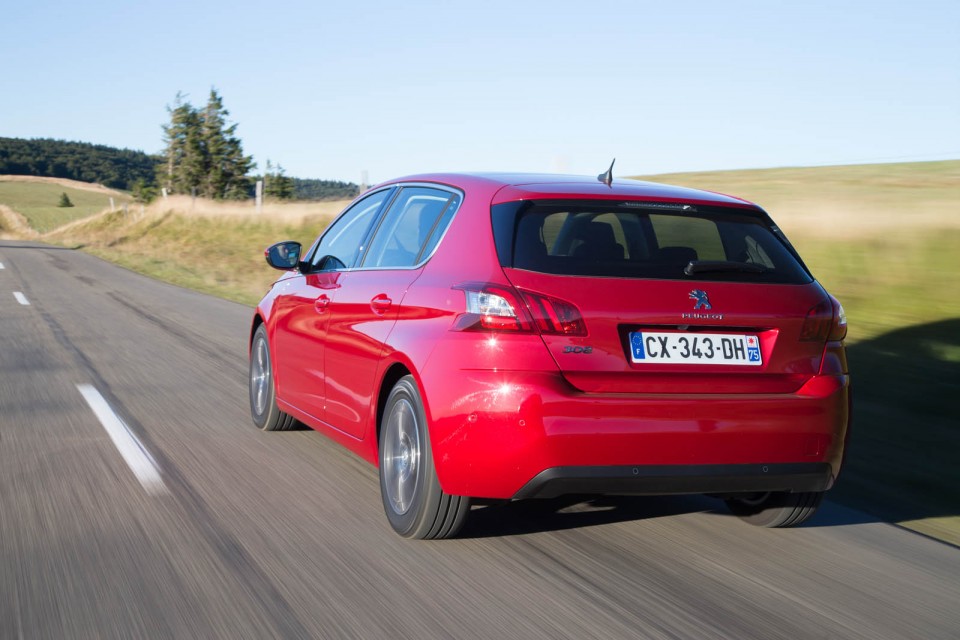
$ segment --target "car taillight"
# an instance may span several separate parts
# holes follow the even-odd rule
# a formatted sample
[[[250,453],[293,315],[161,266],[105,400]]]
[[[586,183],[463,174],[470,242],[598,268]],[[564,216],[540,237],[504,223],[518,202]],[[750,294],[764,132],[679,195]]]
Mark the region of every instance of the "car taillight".
[[[453,330],[480,330],[530,332],[538,331],[543,334],[555,334],[577,336],[584,336],[587,332],[582,316],[576,306],[568,302],[548,296],[525,291],[521,293],[510,287],[486,283],[467,283],[453,288],[464,291],[466,299],[466,310],[454,322]]]
[[[578,308],[570,303],[556,298],[524,291],[520,293],[524,299],[537,327],[542,334],[555,334],[575,336],[583,336],[587,335],[585,324]]]
[[[515,291],[510,288],[497,285],[476,283],[469,283],[453,287],[464,292],[466,299],[466,311],[455,319],[453,329],[462,331],[469,330],[483,330],[529,332],[533,331],[533,323],[522,303],[518,298]]]
[[[806,342],[842,341],[845,337],[847,332],[847,320],[842,305],[832,296],[828,296],[828,298],[820,302],[809,310],[801,329],[800,340]]]

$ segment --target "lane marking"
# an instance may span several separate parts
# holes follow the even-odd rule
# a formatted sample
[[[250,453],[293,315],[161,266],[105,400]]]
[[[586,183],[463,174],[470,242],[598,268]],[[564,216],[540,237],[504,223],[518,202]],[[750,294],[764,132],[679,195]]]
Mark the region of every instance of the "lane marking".
[[[0,270],[4,270],[5,268],[4,264],[1,261],[0,263]]]
[[[31,305],[29,301],[23,293],[16,290],[13,294],[15,298],[21,305],[27,306]]]
[[[153,458],[94,386],[87,384],[76,384],[78,389],[99,420],[123,458],[148,493],[155,494],[166,493],[167,489]]]

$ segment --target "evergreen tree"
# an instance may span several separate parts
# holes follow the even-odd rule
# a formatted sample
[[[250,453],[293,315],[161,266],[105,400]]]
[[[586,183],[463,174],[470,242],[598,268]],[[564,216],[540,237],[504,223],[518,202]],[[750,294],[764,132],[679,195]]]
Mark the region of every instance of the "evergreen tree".
[[[282,200],[292,199],[294,196],[294,180],[286,175],[282,166],[278,164],[274,166],[268,158],[266,165],[264,180],[264,195],[270,197]]]
[[[157,190],[154,186],[148,184],[142,179],[138,179],[132,186],[132,195],[135,202],[146,204],[150,203],[156,198]]]
[[[28,175],[65,178],[87,182],[96,182],[112,188],[129,189],[138,178],[149,184],[153,184],[155,175],[155,166],[161,158],[141,152],[87,143],[48,139],[24,139],[0,137],[0,174]]]
[[[62,192],[59,202],[57,206],[60,207],[73,207],[73,204],[66,193]]]
[[[194,188],[198,190],[206,174],[206,154],[201,135],[201,122],[200,115],[193,106],[183,100],[182,94],[178,92],[173,108],[168,106],[167,110],[170,115],[170,123],[163,126],[166,147],[164,164],[162,169],[161,184],[169,193],[194,194]]]
[[[242,144],[236,133],[237,123],[227,124],[229,112],[224,108],[222,98],[212,89],[205,109],[201,112],[185,101],[179,92],[174,107],[168,109],[170,124],[164,126],[164,137],[166,145],[165,166],[161,169],[163,186],[171,193],[194,194],[215,199],[242,199],[250,196],[250,181],[247,175],[253,165],[252,157],[243,155]]]

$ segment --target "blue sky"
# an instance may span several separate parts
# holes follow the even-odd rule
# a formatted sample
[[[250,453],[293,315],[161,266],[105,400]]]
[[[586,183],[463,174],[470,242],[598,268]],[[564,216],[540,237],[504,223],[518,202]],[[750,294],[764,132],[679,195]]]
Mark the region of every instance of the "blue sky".
[[[669,2],[440,2],[314,2],[181,1],[162,2],[33,0],[4,5],[0,46],[0,135],[77,140],[157,152],[163,148],[161,127],[178,90],[199,107],[213,86],[221,93],[248,154],[282,163],[288,175],[357,181],[364,170],[373,182],[407,174],[435,170],[507,170],[598,174],[616,156],[618,176],[678,171],[960,158],[960,2]]]

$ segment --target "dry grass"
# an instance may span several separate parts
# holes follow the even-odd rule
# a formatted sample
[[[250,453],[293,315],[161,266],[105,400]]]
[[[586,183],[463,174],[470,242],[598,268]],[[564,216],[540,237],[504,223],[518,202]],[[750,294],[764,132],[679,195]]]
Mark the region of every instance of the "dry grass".
[[[750,200],[764,207],[790,237],[821,236],[837,239],[858,240],[887,237],[893,234],[923,235],[935,230],[960,228],[960,161],[825,167],[791,168],[675,174],[642,177],[642,179],[730,194]]]
[[[45,236],[45,240],[68,246],[74,246],[129,268],[163,280],[251,305],[256,304],[279,273],[267,266],[263,258],[263,249],[278,240],[297,240],[308,246],[347,202],[267,204],[259,214],[252,204],[215,202],[185,197],[172,197],[154,203],[141,211],[139,206],[131,207],[126,216],[122,212],[104,213],[67,225]]]
[[[0,238],[33,238],[39,236],[38,232],[31,227],[26,219],[16,211],[5,205],[0,204]]]
[[[61,178],[14,175],[0,175],[0,181],[9,182],[17,182],[39,184],[53,184],[77,190],[99,193],[117,198],[126,198],[128,196],[122,192],[97,184],[84,182]]]
[[[265,202],[262,208],[262,212],[258,212],[253,201],[216,201],[186,196],[172,196],[165,199],[159,198],[147,208],[153,214],[171,211],[188,218],[231,218],[235,220],[267,220],[280,224],[298,224],[321,217],[331,217],[343,209],[348,201],[304,202]]]

